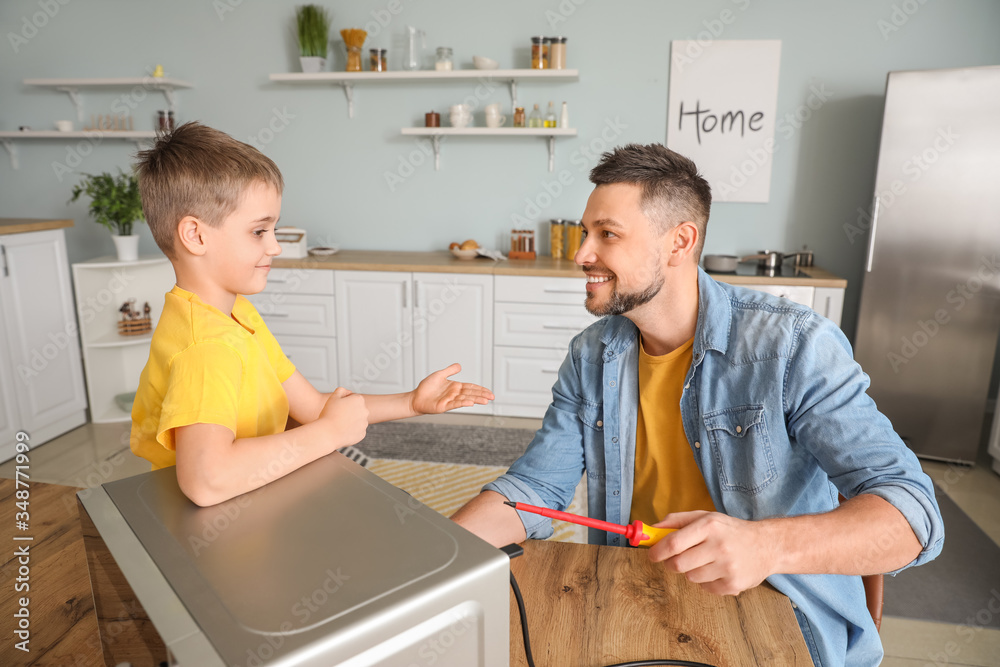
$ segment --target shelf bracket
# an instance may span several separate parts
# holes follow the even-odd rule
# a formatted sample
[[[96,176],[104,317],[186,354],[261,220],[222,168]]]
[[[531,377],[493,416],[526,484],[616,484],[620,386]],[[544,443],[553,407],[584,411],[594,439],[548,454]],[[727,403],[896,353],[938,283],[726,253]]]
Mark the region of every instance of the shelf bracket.
[[[353,83],[343,82],[340,84],[344,91],[347,101],[349,118],[353,119],[354,117]]]
[[[9,155],[12,169],[17,170],[19,169],[19,162],[16,147],[13,141],[7,138],[0,140],[7,151]]]
[[[167,102],[170,111],[176,113],[176,98],[174,92],[174,88],[170,87],[162,87],[160,89],[164,96]]]
[[[76,109],[78,122],[82,123],[84,120],[83,99],[78,89],[70,87],[62,87],[57,89],[66,93],[69,95]]]
[[[508,82],[512,104],[512,112],[513,114],[513,109],[517,107],[517,81],[514,79],[510,79]]]
[[[435,159],[435,171],[440,171],[440,145],[441,135],[436,134],[431,136],[432,143]]]
[[[548,145],[548,171],[553,173],[554,169],[555,143],[555,136],[551,135],[547,137]]]

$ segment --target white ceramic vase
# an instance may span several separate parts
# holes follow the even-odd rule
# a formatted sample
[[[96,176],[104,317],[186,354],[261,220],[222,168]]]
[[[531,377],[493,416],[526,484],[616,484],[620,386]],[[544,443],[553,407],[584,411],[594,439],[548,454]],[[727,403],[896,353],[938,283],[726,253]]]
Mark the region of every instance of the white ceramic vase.
[[[118,260],[123,262],[130,261],[134,261],[138,259],[138,250],[139,236],[136,234],[126,236],[114,235],[113,233],[112,238],[116,247]]]
[[[300,57],[300,62],[303,73],[316,73],[324,71],[326,62],[325,58],[317,57]]]

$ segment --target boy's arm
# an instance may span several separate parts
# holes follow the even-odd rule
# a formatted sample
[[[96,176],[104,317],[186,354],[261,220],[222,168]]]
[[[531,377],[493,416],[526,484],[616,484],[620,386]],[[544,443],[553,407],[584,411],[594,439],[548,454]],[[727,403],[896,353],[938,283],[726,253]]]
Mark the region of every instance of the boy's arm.
[[[458,408],[480,404],[484,405],[495,398],[493,393],[484,387],[471,383],[465,383],[449,380],[449,377],[462,371],[460,364],[456,363],[444,369],[432,373],[410,392],[385,395],[363,395],[369,412],[369,424],[426,414],[436,414]]]
[[[289,414],[293,419],[301,424],[308,424],[318,419],[329,397],[333,395],[332,393],[321,393],[296,369],[294,372],[282,385],[287,397],[289,408]]]
[[[199,423],[175,428],[176,468],[179,486],[188,498],[202,507],[219,503],[262,486],[291,472],[304,465],[341,447],[357,443],[364,437],[369,418],[363,399],[341,388],[329,396],[316,419],[298,428],[281,433],[260,437],[236,439],[233,432],[226,427],[217,424]]]

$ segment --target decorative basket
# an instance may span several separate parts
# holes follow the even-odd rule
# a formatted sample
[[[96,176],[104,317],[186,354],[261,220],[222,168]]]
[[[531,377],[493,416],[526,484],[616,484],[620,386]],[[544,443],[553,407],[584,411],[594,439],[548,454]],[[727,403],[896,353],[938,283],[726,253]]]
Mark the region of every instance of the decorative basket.
[[[152,331],[151,317],[143,317],[135,319],[118,320],[118,334],[125,336],[134,336],[146,334]]]

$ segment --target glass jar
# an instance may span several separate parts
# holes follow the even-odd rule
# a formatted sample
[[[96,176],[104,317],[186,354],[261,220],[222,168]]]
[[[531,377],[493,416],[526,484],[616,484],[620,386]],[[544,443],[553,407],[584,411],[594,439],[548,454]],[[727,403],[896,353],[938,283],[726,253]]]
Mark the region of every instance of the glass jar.
[[[550,239],[551,255],[553,259],[563,259],[565,255],[565,244],[564,234],[566,226],[564,219],[552,219],[550,225]]]
[[[566,65],[566,46],[567,38],[558,35],[558,37],[549,37],[548,62],[549,69],[565,69]]]
[[[387,49],[373,48],[370,51],[370,71],[375,71],[382,72],[387,71]]]
[[[526,125],[526,119],[524,107],[516,107],[514,111],[513,120],[513,127],[518,128],[524,128]]]
[[[453,70],[453,63],[452,58],[453,50],[449,47],[438,47],[436,51],[437,59],[435,65],[435,70],[440,71],[449,71]]]
[[[582,244],[582,228],[581,221],[577,220],[566,220],[566,227],[565,258],[575,261],[575,256]]]
[[[346,71],[354,71],[358,72],[362,71],[362,51],[360,46],[347,46],[347,60]]]
[[[531,38],[531,69],[547,69],[548,65],[547,61],[548,55],[548,45],[546,42],[547,38],[539,36]]]

